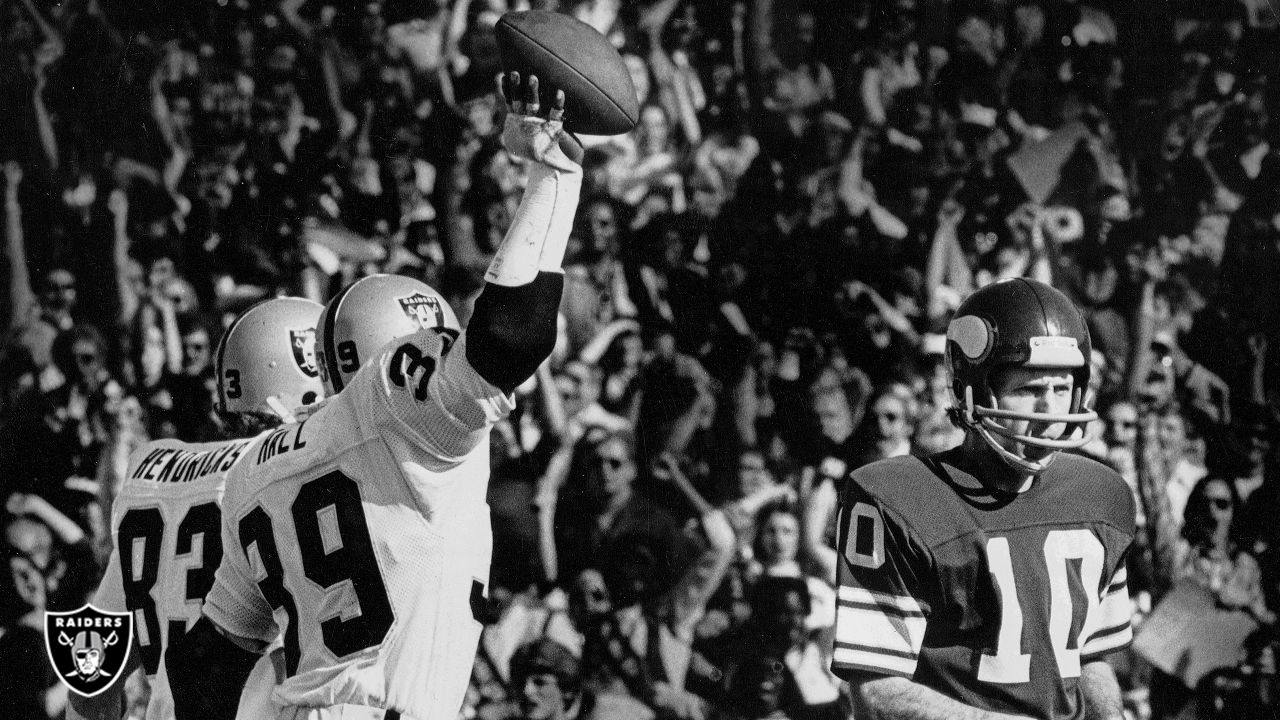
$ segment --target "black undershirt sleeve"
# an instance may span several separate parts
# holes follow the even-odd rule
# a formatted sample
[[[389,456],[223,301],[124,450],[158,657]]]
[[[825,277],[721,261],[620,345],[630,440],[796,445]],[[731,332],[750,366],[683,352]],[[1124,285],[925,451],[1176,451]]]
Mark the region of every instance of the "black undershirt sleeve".
[[[164,657],[177,720],[234,720],[243,688],[249,675],[260,656],[243,649],[222,635],[207,618],[201,617],[191,630],[182,636],[171,640]]]
[[[562,272],[539,272],[533,281],[525,285],[510,287],[488,283],[475,303],[474,310],[467,327],[467,359],[484,379],[505,392],[510,392],[531,376],[550,353],[556,341],[558,311],[564,282]]]

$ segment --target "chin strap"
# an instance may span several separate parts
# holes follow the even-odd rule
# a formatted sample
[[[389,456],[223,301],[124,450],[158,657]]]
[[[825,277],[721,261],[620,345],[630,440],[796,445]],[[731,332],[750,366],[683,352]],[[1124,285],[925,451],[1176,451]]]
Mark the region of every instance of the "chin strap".
[[[1084,407],[1082,388],[1075,389],[1072,405],[1081,411],[1062,415],[1045,413],[1023,413],[1000,409],[996,407],[980,407],[974,403],[972,386],[966,386],[962,409],[963,422],[978,434],[999,457],[1016,470],[1034,475],[1043,472],[1057,456],[1057,451],[1082,447],[1093,439],[1085,430],[1087,424],[1097,419],[1097,413]],[[1066,423],[1063,438],[1047,438],[1018,433],[999,423],[994,419],[1024,420],[1043,423]],[[1054,450],[1055,452],[1038,461],[1029,460],[1008,450],[1000,442],[997,435],[1022,444]],[[997,405],[993,396],[990,404]]]

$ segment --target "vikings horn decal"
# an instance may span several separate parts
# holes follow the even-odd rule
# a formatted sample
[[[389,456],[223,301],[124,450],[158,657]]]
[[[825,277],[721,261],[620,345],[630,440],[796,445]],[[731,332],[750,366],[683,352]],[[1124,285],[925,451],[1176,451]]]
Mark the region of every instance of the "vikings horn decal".
[[[45,612],[45,640],[48,656],[61,681],[72,691],[86,697],[92,697],[105,691],[121,678],[133,645],[133,616],[127,612],[116,613],[101,610],[91,605],[86,605],[72,612]]]
[[[972,362],[980,362],[991,349],[994,343],[994,338],[988,323],[981,318],[971,315],[954,318],[948,326],[947,339],[956,344],[967,359]]]

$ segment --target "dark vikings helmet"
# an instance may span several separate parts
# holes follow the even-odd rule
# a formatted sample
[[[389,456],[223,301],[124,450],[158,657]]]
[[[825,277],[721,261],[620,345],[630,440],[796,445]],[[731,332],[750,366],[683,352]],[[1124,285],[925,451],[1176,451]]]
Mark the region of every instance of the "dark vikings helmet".
[[[1085,394],[1089,384],[1091,344],[1088,329],[1081,313],[1065,295],[1045,283],[1018,277],[991,284],[973,293],[958,308],[947,329],[946,359],[953,396],[953,415],[966,430],[976,432],[1003,460],[1018,470],[1038,474],[1056,457],[1056,452],[1035,461],[1004,448],[995,436],[999,435],[1025,445],[1058,450],[1081,447],[1089,440],[1082,428],[1098,416],[1086,406]],[[1073,395],[1069,414],[1010,411],[997,407],[991,383],[997,370],[1011,366],[1030,368],[1065,368],[1075,377]],[[1057,438],[1014,432],[999,420],[1025,420],[1036,423],[1066,423],[1066,430]]]

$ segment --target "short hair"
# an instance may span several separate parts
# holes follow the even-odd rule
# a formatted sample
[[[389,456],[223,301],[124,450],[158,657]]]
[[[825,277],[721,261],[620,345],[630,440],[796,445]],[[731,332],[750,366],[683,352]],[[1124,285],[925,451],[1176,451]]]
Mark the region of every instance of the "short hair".
[[[518,689],[529,676],[543,673],[555,676],[561,690],[566,695],[566,705],[570,704],[580,695],[582,686],[582,674],[580,661],[569,649],[552,639],[544,637],[518,647],[510,660],[510,675],[513,686]]]
[[[177,324],[180,336],[184,337],[199,331],[204,331],[209,337],[211,341],[216,341],[215,334],[203,315],[197,312],[191,312],[182,314],[177,317]]]

